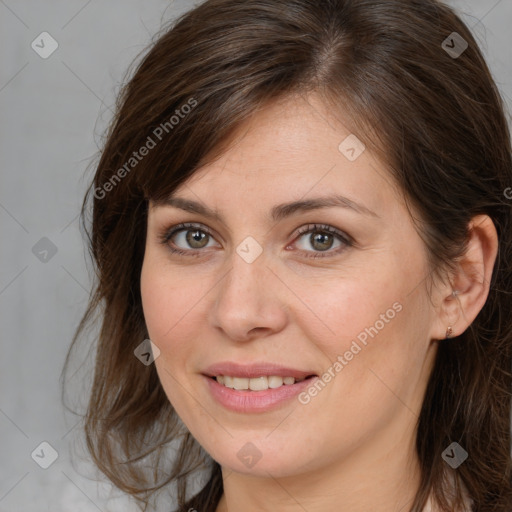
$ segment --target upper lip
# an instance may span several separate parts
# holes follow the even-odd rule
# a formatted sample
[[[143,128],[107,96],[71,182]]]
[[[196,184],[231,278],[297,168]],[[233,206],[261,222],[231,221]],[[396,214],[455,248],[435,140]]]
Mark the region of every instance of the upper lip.
[[[227,361],[214,364],[203,370],[203,374],[212,377],[224,375],[235,377],[255,378],[262,376],[272,376],[293,377],[297,379],[303,378],[316,374],[311,371],[292,368],[265,362],[259,362],[248,364],[241,364]]]

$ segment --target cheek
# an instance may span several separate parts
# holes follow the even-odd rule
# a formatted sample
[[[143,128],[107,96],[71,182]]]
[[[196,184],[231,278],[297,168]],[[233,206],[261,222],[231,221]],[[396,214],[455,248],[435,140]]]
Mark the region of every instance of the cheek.
[[[412,292],[411,282],[423,273],[421,268],[409,269],[409,275],[399,271],[402,267],[390,259],[387,265],[370,269],[361,276],[347,277],[334,286],[332,281],[308,289],[305,301],[308,307],[308,314],[296,319],[306,339],[315,344],[322,363],[326,385],[320,392],[313,390],[311,396],[304,396],[304,401],[317,401],[311,409],[319,408],[314,412],[320,414],[326,403],[339,406],[338,410],[351,411],[355,417],[362,418],[361,409],[371,414],[399,404],[398,396],[406,396],[415,386],[427,348],[425,333],[428,327],[429,317],[428,305],[420,285]],[[325,398],[313,399],[320,394]]]
[[[206,318],[204,307],[208,292],[214,284],[210,284],[207,275],[199,275],[191,269],[180,269],[170,268],[167,262],[156,255],[149,254],[144,261],[141,273],[141,294],[145,321],[150,339],[160,348],[160,357],[156,360],[157,370],[166,370],[178,378],[192,369],[193,360],[201,346],[201,340],[204,336],[204,329]],[[164,383],[169,380],[163,373]]]
[[[144,260],[141,272],[140,287],[144,316],[150,336],[155,342],[159,340],[163,342],[171,337],[176,329],[180,329],[189,314],[193,315],[194,304],[198,301],[202,288],[197,281],[189,276],[186,271],[176,271],[169,269],[167,262],[149,251]]]
[[[399,314],[397,310],[402,309],[403,294],[399,283],[391,278],[383,278],[384,271],[368,270],[362,275],[348,275],[335,279],[327,279],[322,283],[306,289],[302,299],[307,308],[300,307],[301,313],[295,320],[310,340],[322,345],[325,352],[330,355],[332,360],[349,349],[353,340],[359,340],[362,344],[371,337],[369,333],[375,333],[375,329],[380,333],[389,332],[390,326]],[[307,283],[302,283],[302,290]]]
[[[187,363],[193,354],[193,348],[191,343],[187,343],[187,339],[193,339],[193,333],[187,331],[194,328],[191,322],[193,315],[192,303],[198,302],[193,300],[193,282],[184,278],[182,273],[166,271],[166,264],[156,258],[152,259],[151,253],[146,255],[141,272],[141,294],[144,316],[149,337],[157,346],[160,350],[160,355],[155,361],[156,370],[163,388],[170,402],[176,410],[181,418],[188,422],[188,412],[190,405],[187,401],[188,395],[183,390],[188,388],[185,376]]]

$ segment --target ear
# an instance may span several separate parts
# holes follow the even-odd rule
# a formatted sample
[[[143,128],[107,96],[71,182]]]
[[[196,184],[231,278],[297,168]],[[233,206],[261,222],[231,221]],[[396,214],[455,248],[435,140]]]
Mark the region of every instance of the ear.
[[[440,340],[461,335],[474,320],[483,307],[487,299],[493,270],[498,250],[498,238],[496,229],[490,217],[486,215],[479,215],[472,218],[469,224],[469,239],[466,253],[458,260],[457,269],[451,276],[451,284],[440,287],[441,299],[438,307],[436,320],[432,326],[431,338]],[[453,332],[447,337],[447,330],[450,326]]]

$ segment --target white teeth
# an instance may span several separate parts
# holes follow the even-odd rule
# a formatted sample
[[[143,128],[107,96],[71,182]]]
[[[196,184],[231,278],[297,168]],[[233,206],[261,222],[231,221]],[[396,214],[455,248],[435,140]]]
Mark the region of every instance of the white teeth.
[[[277,388],[283,385],[283,378],[279,376],[272,376],[268,377],[268,387],[271,388]]]
[[[293,377],[269,376],[264,376],[253,378],[244,378],[228,376],[217,376],[216,379],[218,383],[232,389],[241,390],[263,391],[263,390],[279,388],[283,385],[291,385],[297,382],[304,381],[305,377],[297,379]]]
[[[233,377],[233,388],[237,390],[248,390],[249,388],[249,378],[243,378]]]
[[[249,379],[249,389],[253,390],[254,391],[259,391],[268,389],[268,378],[265,376],[261,376],[263,377],[253,378]]]

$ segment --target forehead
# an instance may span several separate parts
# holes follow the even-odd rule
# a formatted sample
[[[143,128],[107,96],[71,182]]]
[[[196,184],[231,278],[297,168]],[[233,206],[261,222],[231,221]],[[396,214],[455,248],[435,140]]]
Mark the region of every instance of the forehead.
[[[242,209],[251,205],[257,209],[265,204],[266,211],[268,205],[335,195],[344,197],[346,201],[365,205],[361,209],[374,210],[390,199],[390,195],[396,195],[394,184],[381,162],[371,154],[351,131],[341,116],[334,117],[322,101],[316,96],[307,97],[289,97],[267,105],[240,127],[226,144],[223,154],[215,161],[202,166],[185,182],[174,191],[173,196],[224,208],[237,207]],[[279,218],[279,213],[274,206],[271,216]]]

